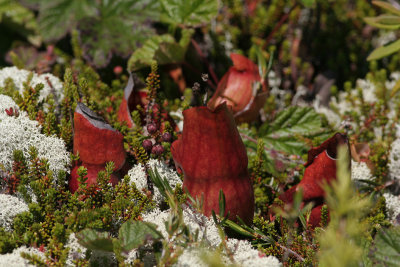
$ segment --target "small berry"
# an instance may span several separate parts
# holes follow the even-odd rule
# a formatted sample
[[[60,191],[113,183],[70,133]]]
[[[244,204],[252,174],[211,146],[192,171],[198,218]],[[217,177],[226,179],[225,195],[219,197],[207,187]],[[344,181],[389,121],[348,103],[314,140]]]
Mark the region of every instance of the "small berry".
[[[168,132],[166,132],[162,134],[162,138],[164,142],[170,142],[172,138],[172,135]]]
[[[147,139],[143,141],[142,144],[143,148],[147,151],[151,151],[153,146],[151,140]]]
[[[155,145],[152,149],[152,153],[156,155],[161,155],[164,151],[164,150],[163,146],[158,144],[159,145]]]
[[[151,123],[147,125],[147,130],[149,133],[150,134],[154,134],[157,130],[157,126],[155,125],[157,124]]]
[[[115,66],[113,70],[115,75],[117,75],[117,76],[121,74],[123,72],[123,68],[120,66]]]

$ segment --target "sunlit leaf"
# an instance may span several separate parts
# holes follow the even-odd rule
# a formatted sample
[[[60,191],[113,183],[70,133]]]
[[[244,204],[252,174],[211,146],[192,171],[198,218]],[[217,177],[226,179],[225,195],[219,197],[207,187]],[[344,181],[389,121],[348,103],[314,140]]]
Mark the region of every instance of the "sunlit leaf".
[[[369,25],[384,29],[393,29],[391,30],[399,29],[400,27],[400,18],[399,16],[389,15],[381,15],[377,17],[370,17],[364,18],[364,21]]]
[[[121,227],[119,231],[119,241],[121,246],[123,250],[127,252],[133,249],[138,247],[144,243],[148,238],[157,239],[162,238],[162,234],[156,230],[156,226],[150,223],[141,221],[129,221],[124,223]]]
[[[160,65],[166,64],[177,63],[182,62],[188,46],[193,31],[189,30],[184,30],[180,42],[175,41],[174,36],[167,34],[154,36],[149,39],[144,43],[142,47],[136,50],[132,55],[128,62],[128,70],[134,71],[151,65],[155,61]]]
[[[370,254],[372,258],[376,265],[373,266],[400,266],[400,228],[391,228],[393,229],[383,230],[379,230],[375,238],[375,247],[371,250]]]
[[[372,5],[373,4],[384,9],[389,12],[393,14],[399,15],[400,17],[400,10],[399,10],[390,4],[390,3],[382,1],[372,1]]]
[[[216,16],[218,12],[218,0],[193,0],[189,1],[183,0],[160,0],[163,12],[161,18],[164,21],[171,24],[183,24],[189,26],[195,26],[204,23],[208,22]]]
[[[85,247],[92,250],[98,250],[108,252],[112,252],[113,250],[113,240],[107,232],[99,232],[92,229],[85,229],[80,232],[76,234],[79,244],[80,244]]]
[[[369,55],[367,59],[368,61],[380,59],[396,52],[400,50],[400,40],[398,40],[388,45],[377,48]]]

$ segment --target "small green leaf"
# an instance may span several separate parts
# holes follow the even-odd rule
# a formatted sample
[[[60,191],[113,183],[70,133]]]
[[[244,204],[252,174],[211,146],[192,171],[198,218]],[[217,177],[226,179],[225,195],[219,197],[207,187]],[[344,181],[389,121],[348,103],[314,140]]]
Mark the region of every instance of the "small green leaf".
[[[102,251],[111,252],[113,251],[113,238],[106,232],[99,232],[92,229],[85,229],[80,232],[76,234],[77,240],[78,238],[78,243],[87,248],[93,250],[98,250]]]
[[[120,244],[122,249],[127,252],[142,245],[148,238],[157,239],[162,238],[162,234],[156,230],[156,226],[151,223],[140,221],[130,221],[123,223],[119,231],[119,238]]]
[[[400,16],[390,15],[384,14],[386,15],[381,15],[377,17],[368,17],[364,18],[364,21],[368,24],[382,29],[386,29],[395,30],[400,28]]]
[[[59,0],[57,1],[44,1],[40,2],[39,21],[39,25],[40,31],[43,37],[47,41],[52,41],[57,40],[63,37],[70,30],[76,26],[78,21],[83,18],[90,16],[94,16],[96,12],[96,8],[95,1],[93,0],[69,1],[71,0]]]
[[[384,9],[389,12],[393,14],[399,15],[400,17],[400,10],[399,10],[390,4],[386,2],[382,1],[372,1],[372,5],[373,4]]]
[[[367,59],[368,61],[381,59],[382,58],[394,53],[400,50],[400,40],[398,40],[388,45],[377,48],[369,55]]]
[[[375,238],[375,246],[370,254],[375,262],[380,266],[400,266],[400,227],[395,227],[397,228],[393,228],[386,230],[379,230]]]
[[[154,170],[150,169],[148,171],[149,175],[151,180],[158,189],[163,196],[168,199],[169,197],[173,195],[173,191],[171,187],[166,178],[162,178],[158,172],[157,168],[154,168]]]
[[[225,211],[225,196],[222,190],[223,189],[220,189],[219,194],[219,215],[222,219],[224,217]]]
[[[208,23],[217,15],[218,11],[218,0],[193,0],[189,1],[183,0],[160,0],[163,12],[160,18],[165,22],[175,25],[182,24],[188,26],[197,26],[203,23]]]
[[[154,36],[149,39],[144,43],[142,47],[136,50],[132,55],[128,62],[128,70],[134,71],[140,69],[144,67],[151,66],[152,62],[156,61],[160,65],[168,64],[173,63],[178,63],[183,61],[190,39],[190,38],[193,33],[192,29],[189,31],[184,31],[181,39],[179,43],[175,41],[174,36],[167,34]]]

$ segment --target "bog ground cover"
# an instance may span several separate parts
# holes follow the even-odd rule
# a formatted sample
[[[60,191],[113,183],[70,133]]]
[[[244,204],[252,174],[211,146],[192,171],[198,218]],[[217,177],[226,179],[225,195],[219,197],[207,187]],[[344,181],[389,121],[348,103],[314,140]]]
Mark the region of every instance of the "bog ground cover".
[[[74,1],[0,0],[0,265],[21,266],[400,266],[400,122],[400,40],[400,3],[396,1],[335,0],[206,0]]]

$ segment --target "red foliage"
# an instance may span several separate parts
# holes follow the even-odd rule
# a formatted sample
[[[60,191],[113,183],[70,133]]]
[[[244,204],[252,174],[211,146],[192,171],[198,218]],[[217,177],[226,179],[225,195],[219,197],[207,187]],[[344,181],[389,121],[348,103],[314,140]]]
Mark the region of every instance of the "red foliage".
[[[118,120],[121,122],[126,122],[128,127],[131,128],[135,126],[131,116],[131,112],[137,109],[137,106],[140,106],[144,111],[149,104],[148,95],[146,90],[146,86],[135,74],[131,74],[127,85],[124,90],[124,96],[123,100],[120,105],[118,113]],[[162,132],[165,126],[160,123],[159,119],[170,122],[171,127],[177,129],[175,123],[171,117],[156,103],[151,106],[152,114],[155,119],[154,124],[155,122]],[[144,114],[141,114],[142,123],[144,120]],[[158,114],[160,114],[161,118],[158,118]]]
[[[136,110],[138,105],[143,108],[148,104],[147,96],[147,92],[143,90],[147,87],[135,74],[131,74],[129,78],[128,83],[124,90],[124,96],[123,100],[120,105],[118,113],[118,120],[121,122],[126,122],[129,128],[133,128],[134,124],[130,115],[132,111]]]
[[[75,166],[72,171],[69,186],[71,191],[74,192],[78,189],[77,171],[78,167],[82,165],[86,167],[88,172],[87,179],[88,177],[87,183],[92,184],[96,183],[97,177],[97,173],[101,170],[103,170],[107,162],[113,161],[115,165],[114,171],[118,171],[124,166],[126,155],[123,145],[123,135],[108,124],[100,117],[88,108],[83,103],[78,103],[77,107],[74,114],[74,127],[73,150],[74,154],[79,153],[82,164]],[[111,183],[116,184],[118,181],[116,174],[113,174],[110,179]]]
[[[227,108],[226,104],[222,104],[213,111],[204,106],[191,108],[184,111],[184,126],[182,134],[172,145],[171,152],[178,170],[184,172],[184,180],[183,185],[193,197],[198,198],[204,197],[204,212],[207,216],[211,215],[212,210],[219,214],[219,191],[222,189],[225,195],[226,201],[226,212],[230,211],[230,219],[235,220],[237,215],[245,222],[249,224],[252,222],[254,211],[254,194],[247,168],[248,161],[245,147],[241,139],[231,112]]]
[[[265,103],[267,96],[267,86],[262,80],[258,72],[258,68],[252,61],[241,55],[232,53],[231,58],[233,62],[233,66],[228,71],[222,78],[219,83],[216,91],[208,103],[208,107],[212,109],[216,108],[220,103],[226,102],[228,106],[231,106],[235,119],[238,122],[251,121],[255,119],[259,116],[259,111]],[[253,87],[255,82],[260,82],[262,86],[262,90],[259,92],[254,92]]]
[[[308,223],[313,227],[319,226],[321,217],[320,218],[322,204],[319,204],[323,201],[325,194],[323,187],[324,183],[330,184],[334,180],[336,179],[336,166],[337,148],[341,145],[349,146],[347,136],[336,132],[334,136],[327,140],[319,146],[310,150],[308,153],[308,162],[305,164],[306,168],[303,178],[299,184],[292,187],[279,197],[282,201],[290,205],[293,201],[294,194],[301,188],[303,192],[303,199],[302,206],[312,202],[314,203],[314,207],[312,211]]]

